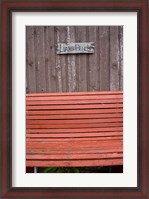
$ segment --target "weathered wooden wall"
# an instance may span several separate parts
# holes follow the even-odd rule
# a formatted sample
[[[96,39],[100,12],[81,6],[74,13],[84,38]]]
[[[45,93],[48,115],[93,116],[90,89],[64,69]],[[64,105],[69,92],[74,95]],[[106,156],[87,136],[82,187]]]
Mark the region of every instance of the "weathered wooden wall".
[[[70,92],[81,91],[116,90],[123,90],[123,26],[48,26],[45,27],[41,26],[28,26],[26,29],[26,37],[27,35],[26,44],[26,92],[29,93],[52,92]],[[58,42],[62,43],[77,42],[95,42],[95,52],[92,54],[57,55],[57,50],[56,46]]]

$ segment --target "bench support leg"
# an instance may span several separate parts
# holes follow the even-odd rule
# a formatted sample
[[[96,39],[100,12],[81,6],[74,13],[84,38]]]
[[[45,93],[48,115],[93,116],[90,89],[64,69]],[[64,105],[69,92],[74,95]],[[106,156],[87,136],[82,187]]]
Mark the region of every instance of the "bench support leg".
[[[37,167],[34,167],[34,173],[37,173]]]

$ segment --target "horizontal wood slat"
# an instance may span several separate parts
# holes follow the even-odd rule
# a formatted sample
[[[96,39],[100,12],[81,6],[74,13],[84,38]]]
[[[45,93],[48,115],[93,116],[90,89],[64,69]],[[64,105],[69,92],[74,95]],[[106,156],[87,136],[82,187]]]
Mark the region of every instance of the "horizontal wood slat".
[[[122,113],[123,111],[123,109],[121,108],[112,109],[108,108],[110,109],[93,109],[89,110],[91,109],[74,110],[48,110],[48,111],[46,110],[42,111],[44,110],[40,110],[36,111],[37,110],[31,111],[26,111],[26,115],[50,115],[48,114],[53,115],[59,115],[57,114],[65,115],[70,114],[68,115],[75,114],[92,114],[96,113],[94,114],[99,113]]]
[[[100,100],[107,99],[105,100],[112,99],[122,99],[122,96],[120,95],[92,95],[94,96],[90,95],[89,96],[85,95],[87,96],[48,96],[40,97],[42,96],[36,97],[31,97],[27,98],[27,102],[30,101],[35,100],[33,101],[38,101],[42,100],[47,101],[49,100],[54,101],[54,100],[56,101],[65,100],[63,101],[78,100]]]
[[[82,148],[83,145],[83,147],[89,145],[90,147],[90,143],[92,143],[91,148],[95,148],[95,146],[100,145],[98,146],[103,146],[103,145],[107,146],[107,143],[114,145],[113,146],[117,144],[121,144],[122,142],[122,140],[116,139],[115,138],[115,142],[108,140],[101,140],[99,143],[99,140],[80,140],[79,142],[75,140],[72,140],[68,142],[64,141],[64,140],[59,143],[62,147],[62,145],[66,146],[67,149],[67,146],[74,147],[72,146],[77,146]],[[31,142],[27,143],[27,147],[29,144],[32,148],[32,146],[36,146],[48,147],[54,145],[54,147],[58,148],[56,147],[58,146],[55,146],[56,141],[52,140],[54,141],[49,143],[47,141],[41,142],[42,141],[37,141],[33,143],[32,144]],[[48,145],[46,146],[44,145],[45,142]],[[52,147],[51,151],[53,149]]]
[[[68,134],[64,133],[66,134],[60,133],[62,134],[54,133],[56,134],[49,133],[51,134],[45,133],[34,133],[36,134],[31,133],[27,133],[27,137],[35,137],[33,138],[38,137],[44,137],[42,138],[48,137],[46,138],[51,137],[49,138],[56,137],[54,138],[62,137],[60,138],[67,137],[96,137],[103,136],[101,137],[106,136],[104,137],[109,136],[117,136],[122,135],[122,132],[108,132],[100,133],[102,132],[98,133],[99,132],[95,133],[66,133]]]
[[[123,165],[123,95],[122,91],[104,91],[102,92],[87,92],[65,93],[57,93],[27,94],[26,97],[26,151],[27,151],[26,158],[26,166],[40,166],[44,167],[51,166],[62,166],[66,167],[79,166],[98,166]]]
[[[84,138],[53,138],[55,139],[51,138],[47,138],[46,141],[44,138],[34,139],[34,136],[32,140],[32,137],[29,137],[25,139],[27,139],[27,142],[34,142],[32,143],[37,142],[46,142],[44,143],[51,142],[63,142],[78,141],[86,141],[84,140],[88,141],[88,139],[89,138],[82,137]],[[105,140],[103,141],[108,140],[122,140],[122,135],[118,135],[120,136],[113,136],[109,137],[111,136],[105,137],[106,136],[100,137],[90,137],[90,138],[89,140],[92,141],[94,141]]]
[[[78,126],[75,124],[70,124],[64,125],[66,124],[62,124],[55,126],[57,125],[54,125],[50,124],[52,125],[37,124],[29,125],[27,124],[26,128],[29,129],[69,129],[78,128]],[[105,124],[103,123],[96,123],[98,124],[90,123],[89,124],[87,123],[85,124],[79,124],[79,129],[80,128],[89,128],[87,127],[92,128],[101,127],[105,127]],[[120,123],[106,123],[106,127],[122,127],[122,124]]]
[[[61,160],[55,161],[57,160],[51,161],[44,161],[38,160],[34,161],[36,160],[27,160],[27,162],[26,166],[29,167],[34,167],[35,164],[38,167],[45,167],[46,164],[46,167],[76,167],[93,166],[97,166],[101,165],[104,166],[121,165],[123,164],[123,162],[122,158],[118,159],[120,158],[112,158],[110,159],[94,160],[82,160],[74,161],[70,160],[64,161],[66,160],[59,161]]]
[[[101,148],[103,149],[95,148],[91,148],[93,149],[89,148],[84,150],[73,149],[75,150],[71,151],[71,154],[70,151],[65,151],[66,156],[68,153],[69,155],[72,154],[88,154],[92,155],[93,154],[100,154],[105,153],[103,154],[114,153],[121,153],[123,152],[121,148],[119,147],[112,147],[108,148]],[[45,154],[46,155],[63,155],[64,153],[64,151],[62,150],[56,150],[52,151],[48,149],[41,149],[43,150],[35,149],[30,149],[32,150],[27,150],[27,154],[37,155],[37,154],[41,155]]]
[[[118,123],[123,121],[123,118],[106,118],[102,119],[79,119],[73,120],[75,119],[68,120],[70,119],[64,120],[61,119],[60,121],[58,120],[41,120],[43,119],[39,120],[28,120],[26,121],[28,125],[29,124],[51,124],[55,125],[64,124],[78,124],[82,123],[84,124],[89,123],[87,124],[94,123],[104,123],[106,125],[105,123]]]
[[[43,119],[41,120],[45,119],[47,120],[48,119],[57,119],[58,117],[59,121],[61,119],[78,119],[93,118],[111,118],[115,117],[116,118],[124,116],[120,113],[118,114],[92,114],[86,115],[88,114],[76,115],[77,114],[69,115],[44,115],[40,116],[36,115],[27,115],[27,117],[25,118],[30,119]]]
[[[84,128],[86,129],[82,128],[84,129],[81,128],[81,130],[78,126],[78,129],[27,129],[26,132],[29,133],[74,133],[72,132],[76,133],[80,133],[82,132],[86,133],[91,132],[89,133],[98,132],[114,132],[121,131],[124,129],[121,127],[107,127],[101,128],[103,127],[99,128]]]
[[[71,100],[65,101],[64,100],[58,101],[52,101],[54,100],[50,101],[51,100],[47,101],[49,100],[43,101],[37,100],[27,101],[26,104],[27,106],[44,105],[70,105],[85,104],[100,104],[98,103],[105,104],[113,104],[117,102],[118,103],[122,103],[123,99],[115,99],[103,100],[105,99],[99,100],[76,100],[78,99],[69,101]]]
[[[112,158],[122,158],[123,156],[123,154],[121,153],[112,153],[104,154],[100,154],[96,153],[98,154],[92,154],[92,156],[89,154],[72,154],[56,155],[58,156],[52,155],[27,155],[26,159],[31,160],[31,159],[38,160],[38,159],[41,160],[39,159],[44,160],[60,160],[65,159],[63,160],[71,159],[69,160],[80,159],[78,160],[83,159],[101,159],[105,158],[103,159]]]
[[[26,107],[28,111],[29,110],[51,110],[49,109],[54,110],[58,110],[63,109],[61,110],[72,109],[70,110],[77,109],[99,109],[99,108],[103,109],[106,108],[104,109],[111,108],[116,108],[123,107],[123,105],[121,104],[98,104],[94,105],[91,104],[87,105],[64,105],[56,106],[58,105],[53,106],[55,105],[47,106],[28,106]]]
[[[46,96],[83,96],[88,95],[86,96],[93,95],[91,96],[98,95],[114,95],[112,94],[117,95],[122,95],[123,93],[123,91],[107,91],[109,92],[105,91],[99,91],[101,92],[97,91],[98,92],[93,91],[95,92],[69,92],[63,93],[65,92],[61,93],[60,92],[58,93],[34,93],[26,94],[27,97],[38,97],[39,95],[39,97],[43,96],[41,97]]]

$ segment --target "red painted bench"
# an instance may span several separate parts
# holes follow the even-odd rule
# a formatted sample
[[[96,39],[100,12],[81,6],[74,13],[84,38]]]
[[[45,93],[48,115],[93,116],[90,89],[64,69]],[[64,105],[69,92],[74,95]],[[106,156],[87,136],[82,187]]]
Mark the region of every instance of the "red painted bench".
[[[103,92],[88,92],[66,93],[60,93],[28,94],[26,96],[26,115],[27,119],[26,124],[26,166],[31,167],[46,167],[50,166],[63,167],[102,166],[123,165],[123,95],[122,91],[105,91]]]

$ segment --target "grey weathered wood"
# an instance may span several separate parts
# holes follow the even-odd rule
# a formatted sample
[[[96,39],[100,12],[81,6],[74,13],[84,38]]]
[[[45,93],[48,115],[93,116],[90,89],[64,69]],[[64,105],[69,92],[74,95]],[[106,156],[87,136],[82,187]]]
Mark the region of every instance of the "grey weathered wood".
[[[57,92],[62,92],[62,73],[61,69],[62,65],[61,67],[60,55],[56,55],[56,64],[55,62],[56,66],[56,70],[57,82]],[[55,34],[56,38],[56,43],[59,43],[60,41],[60,35],[61,33],[59,29],[61,28],[59,26],[57,27],[56,28]]]
[[[76,91],[76,56],[74,55],[70,55],[68,56],[67,57],[68,71],[67,76],[68,74],[68,90],[69,92],[73,92]],[[68,43],[73,42],[75,42],[75,27],[72,27],[68,26],[67,29],[67,41]]]
[[[48,26],[49,36],[49,51],[50,55],[49,56],[49,63],[48,72],[49,70],[48,74],[50,78],[51,77],[50,81],[49,82],[49,87],[51,87],[51,90],[48,92],[57,92],[57,86],[56,88],[57,83],[56,74],[56,69],[55,65],[56,57],[55,51],[56,53],[55,44],[56,37],[55,32],[55,27],[53,26],[49,27]]]
[[[81,54],[83,55],[78,54],[78,60],[79,58],[78,62],[79,60],[78,65],[78,91],[87,91],[87,58],[86,54]],[[87,41],[86,38],[87,33],[86,28],[85,26],[78,26],[77,29],[77,42],[85,42]]]
[[[38,92],[36,90],[36,80],[35,63],[35,41],[34,43],[35,38],[34,31],[34,27],[27,26],[26,29],[26,72],[27,84],[26,82],[27,88],[29,93],[34,93]]]
[[[111,26],[63,26],[50,26],[42,27],[31,26],[26,28],[26,39],[27,37],[26,46],[26,92],[32,93],[39,92],[65,92],[105,90],[123,90],[123,27]],[[61,43],[79,43],[94,42],[95,47],[94,49],[94,53],[84,54],[71,54],[57,55],[57,48],[56,46],[58,42]]]
[[[100,73],[100,90],[110,90],[110,71],[109,67],[110,65],[109,58],[110,54],[109,41],[109,36],[110,38],[109,31],[109,27],[104,26],[100,26],[102,27],[99,27],[99,50],[100,58],[99,56]]]
[[[46,84],[47,92],[48,92],[52,90],[51,87],[50,80],[51,82],[51,74],[50,59],[50,48],[49,33],[49,29],[48,27],[44,27],[44,39],[45,37],[44,41],[45,45],[44,43],[45,47],[45,70],[46,80]]]
[[[113,26],[114,27],[110,27],[110,90],[119,90],[119,83],[120,81],[119,82],[120,75],[119,77],[120,73],[119,54],[120,53],[119,50],[119,42],[118,38],[119,34],[119,29],[117,25],[117,27]]]
[[[36,85],[37,92],[46,92],[46,84],[45,67],[45,54],[44,49],[45,51],[44,42],[44,28],[43,26],[41,27],[35,27],[35,67],[37,80]]]
[[[29,45],[26,44],[26,93],[29,93],[29,83],[28,85],[29,81],[28,83],[29,75],[28,62],[28,52],[29,48],[28,50]],[[28,32],[26,27],[26,41],[27,43],[29,39],[28,36],[29,38]],[[35,85],[36,85],[36,84],[35,83]]]
[[[61,74],[61,85],[62,83],[61,87],[62,86],[61,90],[58,91],[67,92],[68,88],[67,83],[67,67],[66,56],[64,56],[56,55],[57,59],[59,59]],[[59,35],[59,42],[67,42],[67,27],[65,26],[59,26],[57,30],[57,32]],[[58,44],[55,44],[55,48],[56,50],[56,45]]]
[[[120,90],[123,90],[123,26],[120,26],[119,29],[119,45],[120,59],[119,57],[120,61]]]
[[[88,91],[95,91],[99,90],[99,84],[100,80],[99,71],[99,44],[98,31],[98,27],[94,26],[96,27],[89,26],[91,27],[88,27],[88,37],[89,41],[94,41],[95,45],[95,49],[94,54],[90,54],[89,56],[88,71]]]

